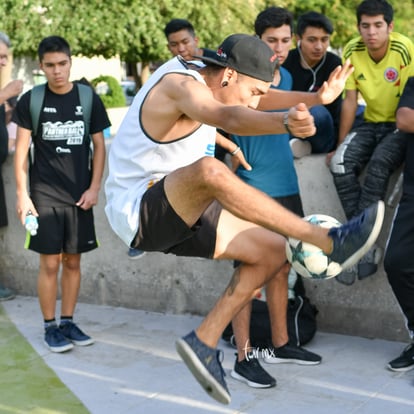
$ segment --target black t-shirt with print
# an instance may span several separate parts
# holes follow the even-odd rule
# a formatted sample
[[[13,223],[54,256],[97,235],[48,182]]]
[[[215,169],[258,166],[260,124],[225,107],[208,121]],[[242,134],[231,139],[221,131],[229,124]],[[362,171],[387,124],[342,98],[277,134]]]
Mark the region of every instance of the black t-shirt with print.
[[[91,178],[90,157],[90,138],[84,136],[85,128],[79,96],[78,88],[74,86],[71,91],[63,95],[54,93],[46,86],[44,100],[40,114],[38,133],[33,137],[34,149],[34,161],[30,168],[30,194],[35,205],[51,206],[55,207],[73,205],[77,202],[84,191],[89,187]],[[110,121],[101,100],[97,94],[93,92],[93,99],[89,132],[91,134],[99,132],[110,126]],[[32,122],[30,112],[30,90],[20,98],[13,115],[13,120],[20,126],[26,129],[32,130]]]

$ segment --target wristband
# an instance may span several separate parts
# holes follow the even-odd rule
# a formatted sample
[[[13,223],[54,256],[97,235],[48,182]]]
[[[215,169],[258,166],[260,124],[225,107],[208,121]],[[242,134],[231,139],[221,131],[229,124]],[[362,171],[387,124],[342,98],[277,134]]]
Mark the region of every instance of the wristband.
[[[235,150],[231,152],[230,151],[231,156],[233,156],[237,154],[241,149],[238,145]]]
[[[292,135],[290,129],[289,130],[288,119],[289,115],[287,111],[283,116],[283,124],[287,132],[291,135]]]

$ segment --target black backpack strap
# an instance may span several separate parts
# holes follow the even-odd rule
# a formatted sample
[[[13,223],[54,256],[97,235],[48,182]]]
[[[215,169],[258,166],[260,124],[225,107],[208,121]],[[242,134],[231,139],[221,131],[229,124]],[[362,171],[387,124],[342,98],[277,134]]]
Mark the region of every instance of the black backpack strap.
[[[30,96],[30,111],[32,123],[32,137],[34,137],[37,133],[38,128],[41,109],[43,105],[43,102],[45,94],[45,84],[41,84],[36,86],[32,88]]]
[[[83,111],[83,116],[85,127],[85,136],[89,136],[90,127],[92,110],[93,98],[93,92],[91,87],[80,83],[76,83],[78,90],[80,101]]]

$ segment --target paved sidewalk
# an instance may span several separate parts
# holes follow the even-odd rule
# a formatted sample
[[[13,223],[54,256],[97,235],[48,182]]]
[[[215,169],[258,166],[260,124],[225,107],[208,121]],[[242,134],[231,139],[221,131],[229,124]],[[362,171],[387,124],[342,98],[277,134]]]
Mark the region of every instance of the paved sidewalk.
[[[274,365],[263,364],[278,381],[277,388],[263,390],[250,388],[230,377],[229,372],[234,361],[234,351],[224,343],[219,344],[224,351],[224,367],[227,373],[227,382],[233,399],[228,407],[217,403],[205,394],[178,356],[175,350],[175,340],[197,326],[202,319],[196,316],[160,314],[114,307],[78,304],[76,320],[83,329],[95,338],[96,342],[93,346],[75,349],[65,354],[50,353],[43,344],[41,315],[36,298],[18,297],[2,304],[8,315],[23,335],[43,359],[92,414],[205,414],[210,413],[259,414],[310,414],[375,414],[379,413],[414,414],[414,370],[406,373],[392,373],[385,368],[386,363],[400,353],[406,344],[381,340],[374,340],[319,332],[307,348],[322,355],[324,360],[320,366]],[[77,414],[60,410],[56,406],[55,414]],[[21,411],[5,411],[0,414],[16,413]],[[31,398],[23,393],[20,398]],[[30,412],[43,413],[40,409]]]

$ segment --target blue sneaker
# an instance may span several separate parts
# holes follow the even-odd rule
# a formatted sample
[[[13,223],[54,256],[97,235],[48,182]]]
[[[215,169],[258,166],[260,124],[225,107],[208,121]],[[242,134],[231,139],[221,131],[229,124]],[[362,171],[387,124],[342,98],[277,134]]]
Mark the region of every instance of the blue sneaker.
[[[0,286],[0,301],[4,301],[13,299],[15,296],[15,294],[9,289],[1,285]]]
[[[62,333],[65,338],[74,344],[80,346],[87,346],[93,344],[94,340],[89,336],[84,333],[75,323],[69,321],[65,321],[59,325],[60,332]]]
[[[133,248],[129,248],[128,253],[128,257],[131,259],[137,259],[142,257],[145,253],[145,251],[139,249]]]
[[[56,324],[54,324],[46,328],[45,332],[44,341],[45,345],[53,352],[62,353],[70,350],[73,348],[73,344],[64,336]]]
[[[340,264],[343,269],[349,268],[357,263],[369,250],[376,240],[381,230],[384,217],[384,213],[385,209],[383,200],[366,209],[358,216],[339,227],[331,228],[328,234],[333,238],[333,252],[329,255],[332,260]]]
[[[198,339],[194,331],[193,331],[186,336],[176,341],[176,348],[178,353],[196,379],[209,395],[221,403],[226,404],[230,404],[231,397],[224,379],[225,374],[220,361],[220,356],[223,356],[222,352],[207,346]]]

